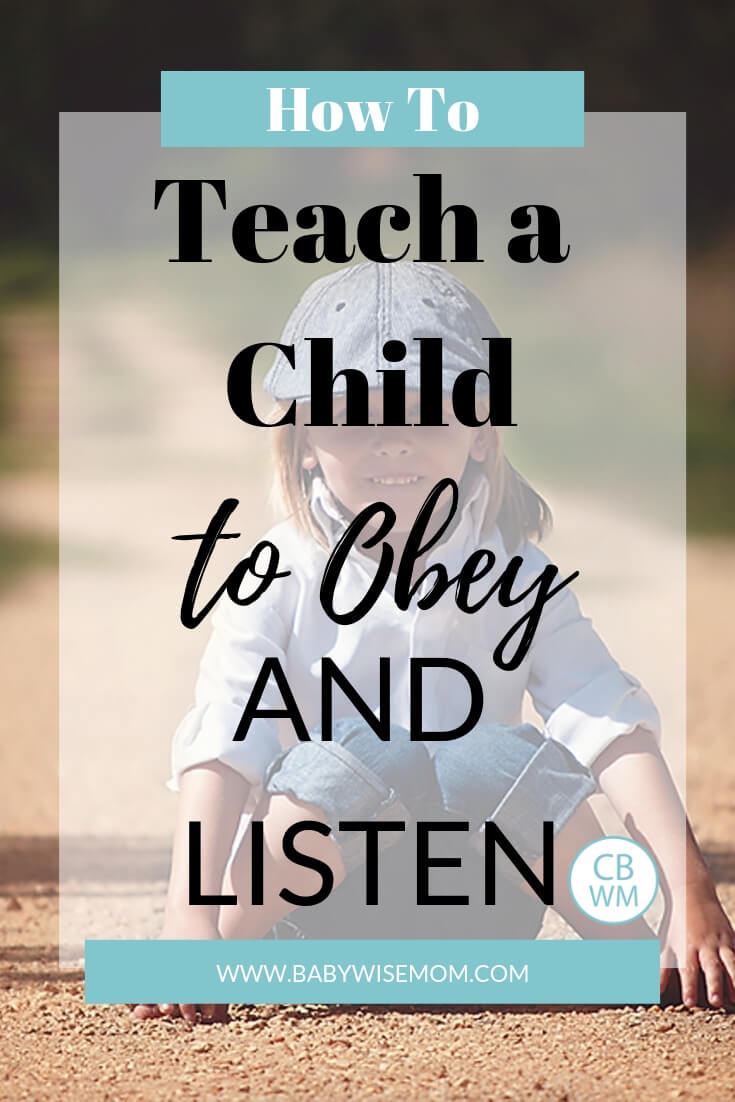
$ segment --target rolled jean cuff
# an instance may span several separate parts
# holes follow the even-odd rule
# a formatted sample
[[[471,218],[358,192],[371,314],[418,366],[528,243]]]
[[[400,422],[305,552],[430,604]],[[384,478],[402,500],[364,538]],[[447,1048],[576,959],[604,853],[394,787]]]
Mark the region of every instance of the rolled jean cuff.
[[[271,764],[264,780],[264,789],[269,795],[284,794],[319,807],[332,830],[341,852],[347,873],[363,864],[365,843],[360,831],[339,831],[338,823],[344,820],[399,821],[406,824],[413,818],[395,790],[340,743],[311,741],[300,743],[281,754]],[[399,838],[399,833],[381,831],[378,836],[381,849],[393,844]]]
[[[580,763],[559,743],[542,736],[542,741],[494,810],[488,816],[508,838],[529,865],[534,862],[543,854],[543,821],[552,821],[554,838],[584,801],[598,789],[595,780],[588,768]],[[484,823],[477,832],[480,837],[484,831]]]

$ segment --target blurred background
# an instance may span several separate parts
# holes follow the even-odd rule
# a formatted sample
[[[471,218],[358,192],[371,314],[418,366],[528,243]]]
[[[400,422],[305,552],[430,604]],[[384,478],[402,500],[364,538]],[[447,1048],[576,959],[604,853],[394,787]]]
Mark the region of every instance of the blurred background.
[[[2,0],[0,152],[0,608],[3,626],[3,692],[22,702],[7,737],[0,738],[0,774],[20,780],[0,803],[0,822],[18,833],[52,835],[56,827],[55,789],[57,702],[56,669],[57,312],[58,118],[59,111],[157,111],[161,69],[294,68],[355,69],[585,69],[587,111],[687,111],[688,132],[688,531],[695,540],[722,541],[735,536],[735,508],[732,491],[735,464],[735,194],[730,136],[735,128],[735,100],[731,88],[731,45],[735,35],[735,7],[714,2],[680,10],[657,0],[622,0],[609,10],[572,0],[541,7],[407,0],[399,6],[383,1],[348,8],[334,0],[316,0],[294,9],[211,0],[206,8],[184,1],[175,7],[106,0],[31,0],[22,6]]]

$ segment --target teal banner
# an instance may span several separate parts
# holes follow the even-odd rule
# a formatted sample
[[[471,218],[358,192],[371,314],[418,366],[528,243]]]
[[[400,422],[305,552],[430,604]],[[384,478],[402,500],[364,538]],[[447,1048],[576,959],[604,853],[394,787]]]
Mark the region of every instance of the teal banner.
[[[584,72],[577,71],[166,71],[161,73],[161,144],[165,147],[577,147],[584,145]]]
[[[659,944],[657,940],[554,941],[550,940],[372,940],[145,941],[90,940],[86,942],[86,1002],[91,1003],[325,1003],[526,1004],[537,1003],[622,1004],[659,1002]]]

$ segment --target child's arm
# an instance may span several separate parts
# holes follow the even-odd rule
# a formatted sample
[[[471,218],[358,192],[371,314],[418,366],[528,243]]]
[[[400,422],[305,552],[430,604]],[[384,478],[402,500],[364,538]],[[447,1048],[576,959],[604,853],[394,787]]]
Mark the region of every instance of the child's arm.
[[[220,598],[212,619],[212,632],[201,660],[195,691],[195,704],[180,723],[174,738],[170,787],[179,793],[170,878],[162,937],[168,939],[218,939],[218,906],[189,905],[189,822],[201,823],[201,894],[222,894],[225,868],[251,787],[259,784],[268,765],[280,749],[275,719],[260,717],[253,720],[244,739],[234,739],[247,702],[267,657],[286,665],[286,646],[291,633],[292,609],[284,604],[286,591],[276,589],[268,601],[242,606],[227,595]],[[196,1020],[195,1007],[164,1004],[160,1007],[140,1004],[135,1009],[137,1017],[159,1017],[161,1013],[180,1014],[188,1020]],[[260,699],[260,708],[279,707],[280,699],[276,683],[269,683]],[[224,1008],[202,1007],[203,1016],[221,1016]],[[278,528],[270,532],[279,543]]]
[[[667,955],[661,977],[662,991],[668,982],[673,962],[679,973],[684,1004],[691,1006],[697,1003],[700,971],[704,974],[707,999],[712,1006],[722,1006],[726,995],[735,1002],[735,933],[717,898],[714,885],[687,819],[672,778],[653,736],[641,728],[615,739],[591,766],[600,786],[634,838],[646,846],[657,858],[669,914],[665,945]]]
[[[683,1000],[692,1006],[697,1000],[700,969],[704,974],[708,999],[714,1006],[723,1004],[723,966],[727,977],[728,994],[735,1000],[735,934],[717,899],[714,886],[693,835],[670,773],[657,747],[655,733],[661,727],[655,706],[638,682],[618,666],[588,620],[582,614],[575,596],[567,587],[545,607],[532,650],[528,687],[538,712],[543,717],[547,736],[558,740],[595,773],[599,785],[633,835],[647,845],[658,862],[668,910],[662,983],[668,980],[673,953],[680,974]],[[539,549],[530,545],[524,558],[536,570],[550,561]]]
[[[218,905],[189,905],[189,822],[201,823],[201,891],[203,895],[221,894],[224,871],[250,788],[248,782],[236,771],[218,761],[211,761],[184,771],[181,778],[163,937],[178,938],[217,936]],[[187,931],[209,929],[211,933],[192,933]]]
[[[218,761],[212,761],[184,770],[181,776],[170,876],[162,939],[218,939],[218,905],[189,905],[189,821],[201,823],[201,890],[204,895],[221,894],[225,868],[250,788],[248,782],[234,770]],[[136,1016],[146,1018],[180,1014],[187,1021],[196,1021],[196,1009],[194,1005],[163,1004],[159,1007],[142,1005],[135,1008]],[[226,1007],[202,1006],[202,1017],[221,1021],[226,1015]]]

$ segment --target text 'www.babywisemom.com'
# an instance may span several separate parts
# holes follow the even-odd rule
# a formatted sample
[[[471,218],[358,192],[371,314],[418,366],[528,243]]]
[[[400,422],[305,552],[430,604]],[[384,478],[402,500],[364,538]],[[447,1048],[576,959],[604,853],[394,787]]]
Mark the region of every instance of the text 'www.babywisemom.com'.
[[[403,963],[347,964],[323,962],[318,963],[260,964],[216,964],[219,982],[226,985],[275,984],[365,984],[369,985],[392,984],[465,984],[474,982],[500,984],[529,982],[528,965],[506,965],[502,963],[463,965],[436,963],[418,965]]]

